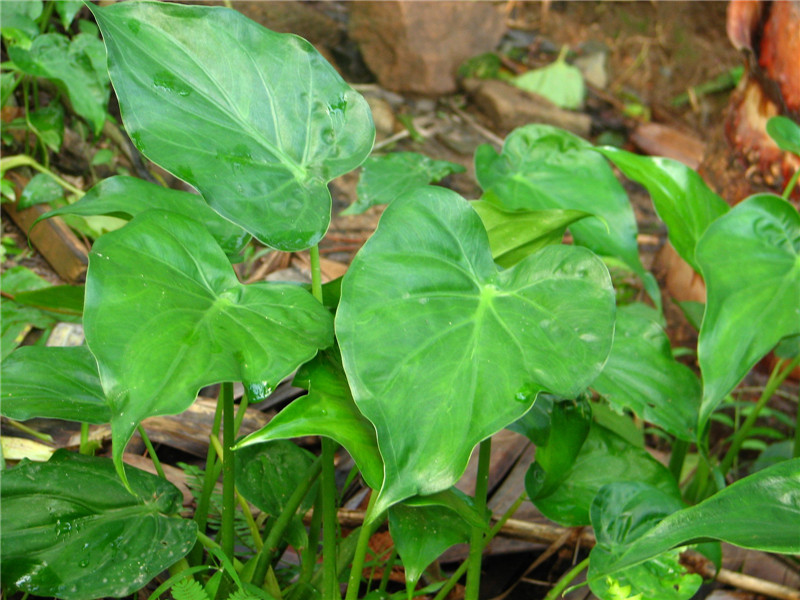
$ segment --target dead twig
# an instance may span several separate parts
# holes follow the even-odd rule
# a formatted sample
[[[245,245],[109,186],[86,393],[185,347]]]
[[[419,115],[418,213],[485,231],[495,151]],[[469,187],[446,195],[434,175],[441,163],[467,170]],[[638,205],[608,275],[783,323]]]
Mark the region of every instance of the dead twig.
[[[469,126],[473,128],[487,139],[500,148],[502,148],[504,144],[504,140],[488,129],[481,125],[472,117],[458,107],[452,100],[449,104],[452,111],[457,115]]]

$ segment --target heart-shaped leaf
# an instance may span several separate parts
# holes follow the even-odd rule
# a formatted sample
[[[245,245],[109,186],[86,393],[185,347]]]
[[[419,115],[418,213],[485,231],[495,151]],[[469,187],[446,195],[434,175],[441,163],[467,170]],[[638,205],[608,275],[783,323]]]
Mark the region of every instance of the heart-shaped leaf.
[[[123,448],[139,421],[148,416],[179,413],[192,405],[199,387],[222,381],[264,382],[269,388],[332,342],[332,315],[305,290],[295,285],[266,283],[241,285],[225,255],[202,224],[175,213],[154,210],[144,212],[121,229],[100,237],[90,253],[84,316],[86,341],[97,359],[101,381],[112,410],[112,430],[115,460],[120,467]]]
[[[44,173],[40,173],[31,178],[31,179],[25,187],[18,202],[18,209],[25,209],[38,204],[47,203],[51,203],[62,198],[64,194],[62,187],[50,176]]]
[[[579,211],[558,209],[530,211],[506,211],[487,201],[473,201],[472,206],[481,218],[486,228],[493,257],[496,263],[505,268],[512,266],[527,256],[548,245],[561,243],[566,228],[577,221],[592,215]]]
[[[54,347],[24,346],[9,355],[2,363],[3,386],[2,391],[2,415],[17,420],[25,420],[36,417],[60,419],[98,424],[110,422],[111,415],[99,380],[96,361],[86,346],[70,347]]]
[[[576,242],[602,255],[619,258],[644,280],[649,295],[660,302],[660,295],[656,281],[643,268],[638,253],[636,220],[627,195],[606,161],[599,156],[588,142],[568,132],[547,125],[532,124],[514,130],[506,139],[500,155],[489,145],[480,145],[475,154],[476,177],[485,194],[481,198],[506,210],[572,209],[588,213],[597,217],[584,219],[569,226]]]
[[[702,393],[699,379],[689,368],[674,359],[668,338],[663,328],[660,313],[640,303],[618,308],[614,340],[609,358],[602,372],[593,383],[593,388],[605,397],[617,410],[630,409],[641,418],[657,425],[675,437],[689,441],[694,439],[697,415]]]
[[[310,44],[297,36],[270,32],[236,11],[220,7],[187,6],[170,3],[137,2],[116,4],[103,9],[92,7],[108,50],[110,75],[119,100],[126,129],[137,147],[152,160],[197,188],[212,208],[272,247],[290,252],[314,246],[324,234],[330,221],[331,198],[326,182],[357,167],[369,154],[375,137],[368,103],[347,84]]]
[[[205,226],[225,252],[230,256],[238,254],[250,240],[249,234],[214,211],[208,205],[199,195],[163,187],[135,177],[115,176],[103,180],[92,188],[77,202],[48,212],[37,220],[63,215],[79,215],[84,216],[107,215],[129,219],[149,209],[162,209],[178,213],[196,220]]]
[[[8,48],[9,57],[20,70],[29,75],[47,78],[55,82],[57,86],[66,92],[75,111],[92,125],[95,135],[99,135],[105,121],[109,92],[106,57],[102,42],[96,37],[89,34],[79,34],[71,40],[60,34],[48,33],[35,38],[30,47],[26,49],[18,45],[13,45]]]
[[[762,470],[740,480],[696,505],[673,512],[624,547],[615,546],[612,556],[603,562],[602,569],[596,569],[594,577],[601,577],[647,560],[675,547],[696,541],[710,539],[723,541],[743,547],[769,552],[786,553],[800,553],[800,458],[794,458]],[[597,509],[617,512],[617,506],[600,501]],[[603,518],[600,513],[592,519]]]
[[[769,195],[756,195],[746,200],[710,225],[697,247],[697,259],[706,283],[708,299],[698,342],[698,355],[704,386],[700,418],[700,431],[719,403],[741,380],[752,367],[784,337],[800,333],[800,213],[780,197]]]
[[[699,272],[699,268],[695,256],[697,242],[712,222],[730,210],[725,201],[712,191],[695,171],[680,162],[668,158],[641,156],[613,147],[604,147],[596,149],[610,160],[629,178],[645,186],[650,194],[657,214],[667,227],[669,239],[678,254]]]
[[[386,473],[375,513],[409,496],[430,494],[451,487],[462,474],[474,446],[525,414],[541,389],[571,397],[587,387],[600,370],[610,346],[615,306],[608,271],[598,258],[583,248],[551,246],[499,273],[493,261],[483,223],[465,200],[445,188],[427,187],[395,200],[384,213],[377,231],[356,256],[343,281],[336,325],[345,370],[358,408],[375,426]]]
[[[13,469],[1,471],[0,486],[2,493],[2,557],[4,585],[13,585],[23,591],[42,596],[53,596],[67,600],[88,600],[101,597],[122,597],[137,591],[158,574],[187,554],[196,541],[196,523],[179,517],[183,495],[174,485],[165,480],[131,467],[126,467],[130,487],[136,495],[132,495],[115,475],[113,463],[108,459],[78,455],[59,449],[47,463],[23,463]]]
[[[578,109],[583,105],[585,94],[585,86],[582,73],[577,67],[571,65],[566,62],[566,53],[568,48],[564,45],[556,61],[544,67],[531,70],[511,80],[514,85],[526,91],[542,96],[561,108]]]
[[[357,201],[340,214],[347,215],[361,214],[373,205],[388,204],[398,197],[417,187],[421,187],[440,180],[449,174],[464,172],[464,167],[452,162],[432,159],[422,154],[414,152],[396,152],[381,156],[373,156],[367,159],[362,166],[357,189]]]
[[[367,484],[374,489],[379,489],[383,478],[383,469],[374,428],[359,411],[351,396],[338,353],[331,351],[321,353],[311,361],[300,368],[292,384],[309,390],[308,394],[295,400],[285,408],[262,429],[249,435],[237,444],[237,448],[274,440],[313,435],[329,437],[343,446],[353,458]]]

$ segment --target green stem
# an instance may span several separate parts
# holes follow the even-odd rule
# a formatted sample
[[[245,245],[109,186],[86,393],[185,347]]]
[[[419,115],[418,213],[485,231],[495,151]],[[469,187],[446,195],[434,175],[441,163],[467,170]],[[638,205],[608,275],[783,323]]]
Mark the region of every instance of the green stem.
[[[484,547],[497,535],[505,524],[518,509],[527,496],[526,493],[522,493],[507,511],[506,511],[489,531],[483,541]],[[451,576],[442,588],[440,588],[433,600],[443,600],[466,572],[469,562],[465,560]]]
[[[237,500],[241,508],[249,529],[254,541],[256,551],[260,551],[263,546],[263,541],[249,505],[245,498],[237,491],[236,492]]]
[[[800,167],[794,173],[791,178],[784,190],[782,197],[787,201],[791,195],[800,175]]]
[[[672,446],[669,464],[669,469],[677,483],[681,484],[681,479],[680,479],[685,459],[689,445],[687,441],[679,439],[675,439]]]
[[[378,494],[373,490],[364,517],[364,521],[360,530],[349,578],[345,600],[355,600],[357,599],[363,572],[365,558],[371,536],[379,520],[373,518],[374,507],[377,501]]]
[[[238,437],[241,426],[242,423],[246,414],[247,409],[249,405],[249,401],[246,393],[241,399],[237,410],[236,415],[234,422],[234,436]]]
[[[323,502],[321,490],[319,490],[317,496],[310,523],[308,533],[308,543],[302,554],[300,575],[291,595],[291,600],[301,600],[306,596],[307,586],[313,577],[315,568],[317,562],[319,541],[322,521],[322,504]]]
[[[218,550],[222,553],[222,549],[221,545],[203,533],[198,531],[197,536],[199,543],[204,547],[208,549],[214,549]],[[237,573],[242,571],[244,565],[238,559],[234,558],[231,562],[234,568]]]
[[[578,575],[588,567],[589,563],[589,558],[587,557],[561,578],[553,588],[549,591],[544,600],[555,600],[560,597],[563,592]]]
[[[728,473],[742,446],[755,423],[761,411],[771,397],[798,364],[800,364],[800,354],[791,360],[784,370],[780,368],[785,364],[784,361],[780,361],[776,364],[764,389],[759,399],[756,404],[750,412],[741,427],[736,433],[726,454],[720,465],[720,469],[723,474]]]
[[[48,434],[42,433],[23,424],[19,422],[12,419],[7,419],[7,422],[10,426],[30,435],[38,439],[43,442],[49,443],[53,443],[53,438]]]
[[[15,155],[0,159],[0,172],[15,168],[22,166],[28,166],[51,177],[57,183],[65,189],[71,192],[80,198],[85,195],[85,192],[74,186],[57,175],[39,163],[34,159],[27,155]]]
[[[473,526],[471,536],[467,572],[467,581],[465,593],[465,600],[478,600],[479,595],[482,560],[482,555],[484,547],[483,539],[487,526]],[[486,508],[488,488],[488,481],[491,452],[491,437],[480,444],[475,490],[475,509],[479,514],[483,514]]]
[[[221,520],[221,544],[223,551],[228,558],[234,560],[234,522],[236,503],[235,489],[234,460],[232,447],[235,441],[234,432],[235,409],[233,395],[233,384],[229,382],[224,382],[221,387],[220,400],[223,405],[223,418],[222,422],[223,432],[222,446],[223,450],[222,460],[223,468],[223,502]]]
[[[335,480],[335,472],[334,457],[336,444],[332,439],[321,437],[322,449],[321,459],[322,463],[321,484],[322,502],[323,566],[323,573],[322,596],[323,600],[335,600],[341,597],[338,582],[336,563],[337,541],[337,492]]]
[[[321,273],[319,247],[316,245],[310,248],[310,263],[312,283],[312,294],[321,304],[323,301],[321,282]]]
[[[152,443],[142,425],[140,424],[137,429],[144,443],[153,464],[159,477],[166,479],[165,475]]]
[[[81,436],[80,440],[79,453],[85,455],[92,455],[92,450],[89,443],[89,423],[81,423]]]
[[[386,592],[392,571],[398,554],[396,546],[392,546],[392,551],[388,559],[384,565],[383,574],[379,586],[378,591],[382,593]]]
[[[321,459],[317,458],[309,467],[301,485],[297,487],[287,501],[282,512],[273,523],[263,547],[259,553],[252,581],[260,587],[264,582],[268,568],[277,553],[280,542],[291,520],[321,471]]]

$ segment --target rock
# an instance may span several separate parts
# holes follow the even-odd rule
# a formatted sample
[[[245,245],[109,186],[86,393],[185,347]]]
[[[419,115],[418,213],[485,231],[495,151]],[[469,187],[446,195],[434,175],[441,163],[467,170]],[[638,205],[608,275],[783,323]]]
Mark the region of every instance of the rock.
[[[452,93],[457,89],[456,72],[461,63],[468,58],[494,49],[504,33],[505,25],[501,6],[494,3],[480,2],[422,1],[418,2],[387,0],[379,1],[354,2],[351,7],[349,30],[351,38],[358,42],[365,61],[383,87],[391,90],[429,95]]]
[[[334,48],[339,44],[344,34],[343,27],[332,18],[305,2],[295,1],[248,2],[236,3],[235,8],[241,13],[271,30],[284,33],[293,33],[301,36],[317,47]]]
[[[562,109],[545,99],[498,80],[477,80],[471,79],[464,81],[463,86],[481,110],[501,129],[507,132],[518,127],[531,123],[542,123],[562,128],[583,137],[589,137],[592,119],[587,115]]]
[[[605,89],[608,84],[608,75],[606,67],[607,56],[605,52],[594,52],[575,59],[574,64],[582,73],[586,82],[595,87],[601,89]]]

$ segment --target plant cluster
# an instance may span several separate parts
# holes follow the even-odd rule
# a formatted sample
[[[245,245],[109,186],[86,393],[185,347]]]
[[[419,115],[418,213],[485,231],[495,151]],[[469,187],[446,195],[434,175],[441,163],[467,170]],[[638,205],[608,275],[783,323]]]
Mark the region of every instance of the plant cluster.
[[[592,525],[598,541],[586,562],[591,590],[601,598],[690,598],[702,582],[678,561],[687,545],[719,559],[719,541],[780,553],[800,553],[800,444],[796,438],[787,457],[735,481],[734,462],[763,405],[800,360],[800,215],[783,197],[756,195],[730,209],[693,171],[678,163],[593,145],[564,131],[540,125],[523,126],[508,137],[501,152],[483,145],[474,158],[483,197],[474,202],[419,180],[419,170],[439,178],[450,167],[423,162],[404,169],[418,183],[401,185],[396,159],[372,162],[371,186],[386,186],[380,168],[396,173],[396,191],[372,194],[392,203],[341,281],[321,286],[317,245],[330,222],[329,180],[357,168],[370,154],[375,134],[368,105],[304,39],[264,29],[231,9],[142,1],[92,8],[104,38],[111,77],[127,132],[142,154],[197,188],[198,196],[127,177],[109,178],[55,214],[115,214],[130,222],[98,239],[92,248],[82,308],[85,347],[20,347],[3,360],[2,415],[19,421],[38,416],[112,425],[113,460],[58,450],[47,463],[24,462],[2,472],[2,582],[4,589],[74,600],[131,594],[168,568],[172,576],[152,597],[171,589],[175,598],[337,598],[348,567],[347,599],[388,596],[386,577],[372,589],[361,581],[370,533],[387,518],[396,550],[384,572],[398,559],[405,569],[408,595],[445,595],[465,573],[468,599],[478,598],[482,550],[516,506],[492,526],[485,503],[492,435],[506,427],[521,432],[537,444],[525,491],[542,513],[562,525]],[[640,263],[633,210],[608,161],[649,190],[673,246],[707,283],[697,354],[701,377],[676,359],[665,332],[658,284]],[[170,482],[123,464],[124,448],[144,418],[187,410],[201,387],[222,382],[212,439],[193,518],[182,517],[180,493]],[[311,250],[312,288],[281,283],[240,284],[230,264],[251,237],[279,251]],[[710,445],[709,428],[719,409],[756,362],[777,347],[780,357],[765,390],[721,457]],[[372,490],[363,525],[344,540],[338,536],[333,456],[339,444],[352,456],[362,479]],[[307,390],[259,432],[236,439],[244,409],[294,372],[294,384]],[[423,578],[427,569],[448,547],[468,541],[471,555],[450,578]],[[618,300],[608,268],[625,268],[639,277],[650,303]],[[672,444],[668,468],[644,449],[644,433],[631,416],[651,424]],[[779,118],[770,127],[783,148],[800,154],[800,128]],[[477,487],[471,498],[454,489],[476,446],[479,451]],[[223,476],[218,536],[207,536],[215,482]],[[321,457],[310,454],[286,439],[306,435],[323,436]],[[300,554],[298,568],[278,563],[288,545]],[[242,381],[248,393],[236,412],[231,388]],[[575,244],[561,244],[568,227]],[[300,518],[313,507],[308,528]]]

